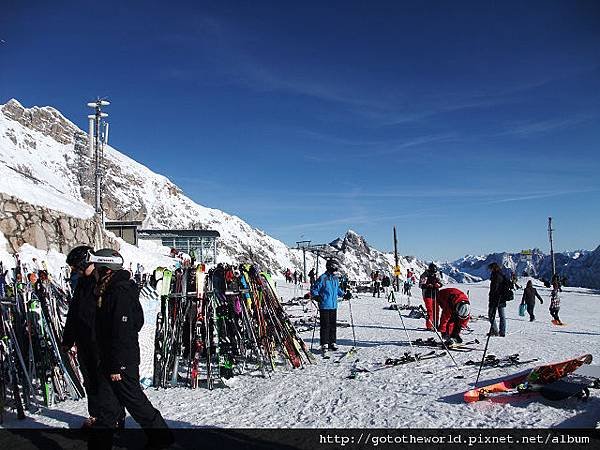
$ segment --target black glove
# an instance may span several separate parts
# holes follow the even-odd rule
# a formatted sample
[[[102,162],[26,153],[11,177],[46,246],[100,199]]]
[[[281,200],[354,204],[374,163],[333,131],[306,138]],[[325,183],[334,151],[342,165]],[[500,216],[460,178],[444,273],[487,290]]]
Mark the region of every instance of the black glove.
[[[343,299],[348,300],[350,300],[352,298],[352,294],[348,291],[344,294]]]

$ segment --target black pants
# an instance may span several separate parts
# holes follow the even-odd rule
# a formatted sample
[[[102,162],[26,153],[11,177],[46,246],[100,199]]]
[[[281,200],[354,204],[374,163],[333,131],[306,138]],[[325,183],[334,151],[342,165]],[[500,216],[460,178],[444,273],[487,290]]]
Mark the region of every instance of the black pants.
[[[99,397],[107,388],[111,391],[101,398],[101,418],[99,427],[115,428],[111,425],[117,422],[121,408],[125,408],[144,431],[150,443],[156,443],[172,440],[171,432],[159,411],[154,408],[142,390],[139,383],[139,368],[135,367],[126,372],[121,372],[121,381],[111,381],[108,373],[101,377]]]
[[[373,292],[373,296],[374,298],[376,293],[379,298],[380,296],[380,286],[379,282],[376,282],[374,285]]]
[[[320,309],[320,342],[321,346],[329,344],[336,344],[337,315],[337,309]]]
[[[526,304],[527,308],[527,311],[530,317],[530,321],[535,321],[534,310],[535,303],[528,303]]]
[[[549,310],[551,315],[553,318],[555,320],[559,322],[560,322],[560,319],[558,314],[560,308],[550,308]]]
[[[90,416],[98,419],[102,414],[102,409],[109,405],[110,409],[115,408],[119,408],[118,420],[124,420],[126,414],[124,408],[120,406],[113,393],[109,384],[100,374],[98,356],[93,344],[89,344],[89,347],[83,346],[78,347],[77,356],[79,366],[82,376],[88,402],[88,412]]]
[[[97,356],[95,352],[90,350],[85,350],[86,346],[78,346],[77,351],[77,358],[83,379],[83,383],[86,393],[88,404],[88,411],[90,416],[97,418],[99,413],[99,409],[97,397],[98,385],[98,372],[97,368],[98,362]]]

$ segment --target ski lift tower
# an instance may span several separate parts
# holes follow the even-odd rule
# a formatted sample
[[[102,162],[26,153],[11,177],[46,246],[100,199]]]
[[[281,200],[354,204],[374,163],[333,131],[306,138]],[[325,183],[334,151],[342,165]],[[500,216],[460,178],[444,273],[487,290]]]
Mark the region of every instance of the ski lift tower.
[[[94,114],[88,115],[89,123],[89,155],[94,157],[95,163],[95,211],[98,222],[104,230],[105,219],[101,201],[102,197],[103,166],[104,158],[104,148],[108,141],[108,135],[109,125],[104,119],[109,115],[102,111],[103,107],[109,106],[110,102],[105,99],[98,98],[94,101],[87,103],[87,106],[94,109]]]
[[[296,242],[297,246],[298,249],[302,249],[303,253],[303,279],[305,280],[307,279],[306,264],[306,251],[308,247],[310,247],[311,240],[304,240],[302,241],[298,241]]]
[[[326,250],[327,244],[312,244],[307,246],[306,245],[306,250],[310,251],[316,258],[316,269],[315,267],[316,274],[318,277],[319,269],[319,257],[322,256],[327,258],[333,255]]]

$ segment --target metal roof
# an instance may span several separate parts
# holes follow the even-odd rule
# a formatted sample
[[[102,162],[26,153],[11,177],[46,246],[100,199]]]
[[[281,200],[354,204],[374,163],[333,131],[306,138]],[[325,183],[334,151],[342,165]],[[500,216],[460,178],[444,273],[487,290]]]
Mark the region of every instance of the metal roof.
[[[106,226],[117,226],[115,227],[122,226],[133,226],[138,227],[142,225],[142,221],[114,221],[106,220],[105,223]]]
[[[150,229],[148,230],[138,230],[138,234],[139,238],[165,238],[188,237],[211,237],[216,238],[220,237],[220,232],[213,230],[192,230],[188,229],[182,230],[164,230]]]

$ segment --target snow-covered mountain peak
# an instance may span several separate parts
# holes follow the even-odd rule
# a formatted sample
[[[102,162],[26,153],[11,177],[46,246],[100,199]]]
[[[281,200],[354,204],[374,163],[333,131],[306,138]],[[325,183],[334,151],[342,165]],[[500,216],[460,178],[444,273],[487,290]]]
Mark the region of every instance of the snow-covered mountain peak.
[[[50,106],[39,107],[35,106],[28,108],[24,107],[19,101],[13,98],[3,105],[0,105],[0,111],[8,118],[18,122],[28,129],[38,131],[62,144],[70,144],[76,141],[77,138],[81,139],[81,135],[85,133],[69,120],[58,110]]]
[[[333,241],[330,245],[344,252],[350,249],[369,255],[371,252],[371,248],[367,242],[364,237],[352,230],[348,230],[343,238],[339,238]]]

